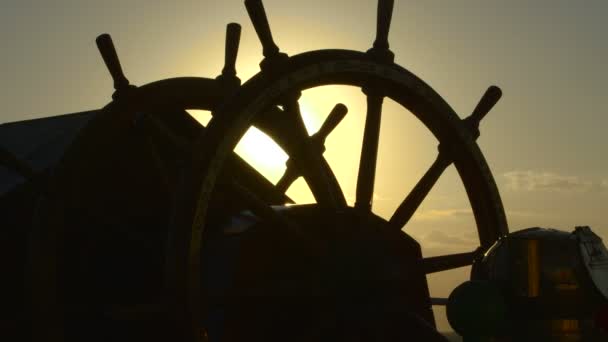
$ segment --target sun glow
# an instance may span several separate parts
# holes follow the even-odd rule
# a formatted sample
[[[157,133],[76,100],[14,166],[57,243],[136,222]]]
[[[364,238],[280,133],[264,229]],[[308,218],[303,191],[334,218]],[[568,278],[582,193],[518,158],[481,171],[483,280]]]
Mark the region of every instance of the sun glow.
[[[234,151],[270,181],[276,183],[285,171],[286,163],[289,157],[274,140],[258,129],[254,127],[250,127],[237,145]],[[311,113],[310,106],[303,101],[300,102],[300,110],[304,124],[309,134],[313,134],[321,125],[319,116]],[[210,122],[211,116],[210,112],[197,110],[187,110],[199,123],[205,126]],[[294,188],[301,189],[296,192],[303,192],[302,187],[306,184],[294,184]],[[309,197],[308,195],[303,197]]]
[[[251,127],[239,142],[234,151],[263,175],[272,182],[276,183],[284,172],[286,163],[288,156],[271,138],[255,127]]]
[[[234,151],[273,183],[277,182],[285,171],[286,163],[289,157],[277,144],[271,138],[255,127],[251,127],[239,142]],[[309,134],[319,126],[317,116],[311,115],[306,105],[301,103],[300,108],[302,118]]]

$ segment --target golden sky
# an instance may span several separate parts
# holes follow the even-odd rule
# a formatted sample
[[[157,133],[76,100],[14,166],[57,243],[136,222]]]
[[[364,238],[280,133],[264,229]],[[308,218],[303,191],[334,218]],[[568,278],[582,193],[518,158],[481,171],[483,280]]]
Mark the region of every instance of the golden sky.
[[[389,40],[397,62],[427,82],[463,117],[469,114],[489,84],[495,84],[503,88],[503,98],[481,124],[481,137],[478,142],[491,168],[501,193],[511,231],[538,225],[570,230],[576,225],[589,225],[604,238],[608,238],[608,157],[608,114],[605,108],[608,75],[607,2],[601,0],[576,2],[562,0],[458,1],[396,1]],[[238,21],[243,27],[237,66],[238,76],[244,81],[259,71],[262,50],[241,1],[177,0],[173,1],[5,0],[0,13],[0,38],[3,44],[0,71],[2,82],[0,123],[100,108],[111,99],[112,84],[94,43],[95,36],[104,32],[112,34],[127,78],[139,85],[164,78],[179,76],[215,77],[222,71],[225,24]],[[376,0],[297,1],[265,0],[265,5],[277,45],[290,55],[316,49],[339,48],[366,51],[374,40]],[[410,113],[387,100],[384,107],[374,209],[378,215],[388,217],[436,157],[436,141]],[[457,173],[449,168],[412,221],[408,231],[420,241],[426,255],[473,250],[477,241],[470,207]],[[307,126],[313,134],[336,102],[346,103],[350,113],[328,140],[326,156],[350,201],[354,195],[366,100],[356,88],[328,87],[306,91],[301,100]],[[464,269],[430,277],[433,294],[444,296],[468,275]],[[274,160],[262,161],[241,145],[239,149],[255,160],[271,179],[277,179],[284,164],[279,152]],[[300,181],[288,194],[306,201],[307,191]],[[260,138],[252,137],[249,144],[260,143]],[[440,319],[440,329],[449,329],[444,321]]]

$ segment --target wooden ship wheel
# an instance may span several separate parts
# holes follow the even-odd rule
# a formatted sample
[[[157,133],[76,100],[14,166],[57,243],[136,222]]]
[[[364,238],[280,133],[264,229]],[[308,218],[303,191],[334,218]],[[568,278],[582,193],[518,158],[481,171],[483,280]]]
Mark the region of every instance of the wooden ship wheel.
[[[234,68],[241,26],[228,24],[225,67],[218,79],[174,78],[134,88],[123,74],[109,35],[101,35],[96,42],[115,82],[113,99],[81,132],[56,169],[39,204],[30,249],[30,272],[32,327],[34,340],[177,340],[202,341],[287,340],[369,340],[396,341],[414,337],[426,341],[445,341],[435,330],[426,275],[471,264],[476,257],[509,231],[495,180],[476,142],[480,122],[502,95],[500,89],[491,85],[471,114],[463,119],[427,84],[395,62],[387,40],[394,1],[379,0],[376,38],[369,51],[318,50],[287,57],[275,44],[261,0],[245,0],[245,4],[264,51],[260,72],[241,85]],[[439,142],[435,161],[387,221],[371,211],[383,99],[391,99],[416,116]],[[333,172],[323,156],[325,139],[346,114],[347,107],[337,103],[318,132],[309,136],[303,122],[298,101],[303,90],[328,85],[358,86],[368,101],[354,206],[349,206]],[[407,224],[445,169],[453,163],[468,194],[479,237],[479,248],[469,253],[423,258],[419,244],[407,234]],[[250,127],[256,127],[273,139],[290,156],[284,176],[274,185],[232,151]],[[284,192],[301,175],[315,197],[315,204],[296,205]],[[213,119],[203,128],[185,111],[193,109],[211,110]]]

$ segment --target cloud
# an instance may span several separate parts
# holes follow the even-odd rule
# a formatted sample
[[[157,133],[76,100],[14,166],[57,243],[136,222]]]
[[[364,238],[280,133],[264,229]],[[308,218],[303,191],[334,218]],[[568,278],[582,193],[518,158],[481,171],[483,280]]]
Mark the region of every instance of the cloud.
[[[377,193],[374,193],[373,196],[373,201],[388,201],[392,199],[385,197]]]
[[[413,218],[414,220],[423,221],[427,221],[444,219],[449,218],[455,218],[468,217],[472,215],[472,209],[437,209],[425,210],[416,212]]]
[[[391,201],[392,199],[388,197],[386,197],[375,192],[374,191],[372,199],[374,203],[375,202],[380,202],[387,201]],[[356,198],[353,194],[347,193],[345,193],[345,199],[350,203],[354,203],[356,199]]]
[[[437,243],[458,244],[469,244],[475,240],[466,237],[471,236],[468,234],[464,235],[454,235],[446,233],[445,231],[433,230],[428,234],[424,236],[425,240],[432,241]]]
[[[479,243],[476,232],[468,232],[461,234],[451,234],[445,231],[441,230],[433,230],[428,233],[420,237],[420,242],[428,248],[438,248],[436,247],[462,249],[462,246],[471,247],[477,246]]]
[[[517,191],[539,191],[562,192],[585,192],[594,189],[608,188],[608,182],[604,181],[598,183],[575,176],[567,176],[549,172],[529,171],[512,171],[502,174],[507,180],[507,188]]]
[[[508,210],[506,213],[507,217],[515,217],[527,219],[532,218],[541,218],[546,217],[546,214],[541,213],[537,211],[533,211],[513,210]]]

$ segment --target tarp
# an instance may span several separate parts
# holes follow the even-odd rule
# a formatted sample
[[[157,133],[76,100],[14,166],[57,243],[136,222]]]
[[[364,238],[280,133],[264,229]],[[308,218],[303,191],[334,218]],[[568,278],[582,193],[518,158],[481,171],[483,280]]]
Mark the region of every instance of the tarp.
[[[0,124],[0,147],[8,151],[18,158],[31,166],[34,171],[39,172],[54,166],[59,160],[78,133],[98,111],[89,111],[15,122]],[[0,196],[1,196],[26,180],[22,176],[0,164]]]

